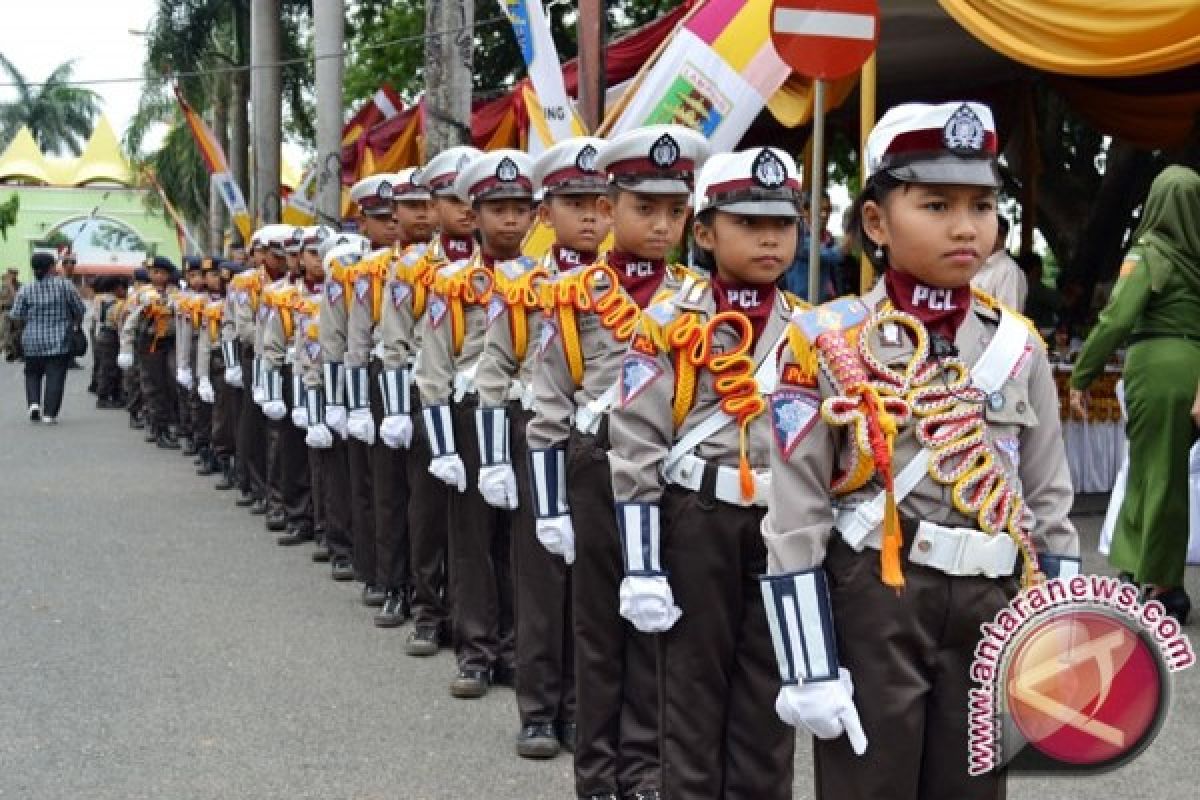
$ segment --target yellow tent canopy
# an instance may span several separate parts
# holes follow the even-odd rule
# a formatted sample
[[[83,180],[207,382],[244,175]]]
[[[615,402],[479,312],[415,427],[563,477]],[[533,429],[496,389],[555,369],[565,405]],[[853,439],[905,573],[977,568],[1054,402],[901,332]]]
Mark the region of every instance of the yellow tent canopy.
[[[75,187],[95,183],[113,183],[131,187],[134,182],[132,172],[120,149],[115,133],[106,117],[101,115],[94,128],[92,135],[78,158],[48,157],[42,153],[28,128],[22,127],[0,158],[0,181],[30,181],[44,185],[58,187]]]

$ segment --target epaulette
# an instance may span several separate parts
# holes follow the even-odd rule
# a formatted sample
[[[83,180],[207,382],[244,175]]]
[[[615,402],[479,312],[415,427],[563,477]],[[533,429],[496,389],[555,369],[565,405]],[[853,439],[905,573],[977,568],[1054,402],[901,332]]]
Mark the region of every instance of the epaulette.
[[[1024,323],[1029,330],[1031,337],[1046,351],[1047,346],[1040,332],[1032,320],[1020,312],[1003,303],[988,293],[976,287],[972,287],[972,297],[989,309],[998,313],[1001,308]]]

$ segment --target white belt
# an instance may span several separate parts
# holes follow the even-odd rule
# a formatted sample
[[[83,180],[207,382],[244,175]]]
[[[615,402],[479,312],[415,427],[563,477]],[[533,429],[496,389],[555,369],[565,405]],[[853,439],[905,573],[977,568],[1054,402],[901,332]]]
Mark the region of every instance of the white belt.
[[[1015,568],[1019,554],[1016,544],[1011,537],[1002,532],[993,535],[975,529],[944,526],[921,520],[909,552],[909,562],[932,568],[953,576],[983,576],[994,578],[1011,575]],[[848,541],[854,549],[861,550],[863,545],[880,550],[882,539],[881,528],[876,527],[856,546]],[[850,519],[855,509],[844,509],[837,514],[835,525],[841,532],[843,522]]]
[[[742,498],[739,469],[735,467],[716,466],[716,480],[713,493],[716,499],[729,504],[744,507],[767,507],[770,485],[770,473],[766,471],[757,471],[753,473],[755,486],[754,497],[748,502]],[[700,491],[707,462],[697,456],[689,454],[681,457],[665,469],[664,476],[667,482],[694,491]]]
[[[619,385],[615,384],[599,396],[584,406],[578,407],[574,415],[574,427],[585,435],[596,435],[605,416],[612,408],[617,397]]]
[[[513,380],[510,385],[507,397],[508,401],[519,401],[522,407],[526,411],[531,411],[535,403],[534,387],[519,380]]]
[[[475,380],[477,364],[468,369],[459,371],[455,374],[453,384],[454,394],[453,398],[455,402],[461,402],[467,395],[476,391]]]
[[[295,356],[295,349],[293,346],[289,346],[286,351],[284,361],[284,363],[289,365],[294,364]]]

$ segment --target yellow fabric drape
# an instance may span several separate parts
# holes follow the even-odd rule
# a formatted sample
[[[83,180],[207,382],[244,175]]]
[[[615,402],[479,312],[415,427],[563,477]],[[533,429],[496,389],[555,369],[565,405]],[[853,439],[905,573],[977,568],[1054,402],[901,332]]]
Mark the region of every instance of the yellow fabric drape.
[[[941,7],[967,31],[989,47],[1017,61],[1042,70],[1078,76],[1109,77],[1142,75],[1178,69],[1200,62],[1200,3],[1177,0],[938,0]]]
[[[814,108],[813,95],[813,81],[794,72],[767,102],[767,107],[776,120],[785,127],[794,128],[808,124],[812,117]],[[857,85],[859,73],[855,73],[829,83],[826,90],[826,112],[830,111],[841,106]]]
[[[1200,91],[1158,95],[1116,91],[1086,81],[1067,79],[1058,79],[1051,82],[1055,89],[1061,93],[1073,110],[1099,131],[1119,138],[1136,146],[1151,149],[1184,145],[1189,138],[1200,110]]]
[[[408,125],[376,162],[377,171],[388,172],[394,172],[410,166],[418,166],[422,163],[418,145],[418,141],[421,124],[421,115],[413,113]]]

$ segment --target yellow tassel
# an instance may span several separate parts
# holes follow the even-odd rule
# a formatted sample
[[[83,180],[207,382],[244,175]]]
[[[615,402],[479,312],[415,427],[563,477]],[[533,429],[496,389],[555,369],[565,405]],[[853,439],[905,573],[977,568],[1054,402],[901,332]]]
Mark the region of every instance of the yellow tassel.
[[[883,525],[883,538],[881,550],[881,579],[884,584],[898,590],[903,589],[905,582],[901,565],[901,551],[903,539],[895,499],[893,492],[889,491],[886,495],[885,515]]]
[[[740,447],[739,470],[740,488],[743,500],[748,503],[753,502],[755,494],[755,483],[753,473],[746,452],[747,434],[745,424],[740,429]]]

